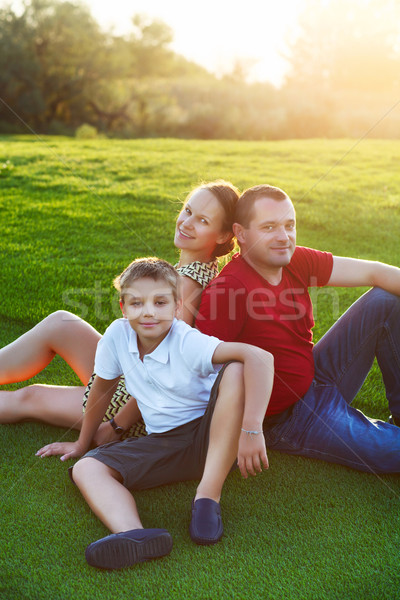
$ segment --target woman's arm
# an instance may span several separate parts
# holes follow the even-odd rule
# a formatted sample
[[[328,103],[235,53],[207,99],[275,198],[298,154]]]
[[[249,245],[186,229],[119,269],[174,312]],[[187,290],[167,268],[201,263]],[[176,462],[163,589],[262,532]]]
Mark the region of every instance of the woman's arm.
[[[180,278],[180,284],[182,303],[182,307],[178,317],[191,326],[193,326],[200,304],[201,296],[203,289],[200,284],[189,277],[181,275]]]

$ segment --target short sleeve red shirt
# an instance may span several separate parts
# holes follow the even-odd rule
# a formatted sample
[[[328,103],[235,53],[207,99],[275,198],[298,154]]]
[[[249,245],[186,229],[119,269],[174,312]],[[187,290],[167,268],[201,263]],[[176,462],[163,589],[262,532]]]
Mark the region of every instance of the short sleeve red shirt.
[[[204,333],[215,336],[222,340],[249,343],[267,350],[274,356],[275,372],[274,384],[267,414],[275,414],[283,411],[303,396],[311,384],[314,374],[312,331],[314,324],[311,299],[308,292],[308,287],[326,285],[331,275],[333,263],[332,254],[298,246],[295,251],[289,265],[283,268],[282,279],[278,286],[271,285],[237,253],[221,272],[205,289],[196,321],[196,327]]]

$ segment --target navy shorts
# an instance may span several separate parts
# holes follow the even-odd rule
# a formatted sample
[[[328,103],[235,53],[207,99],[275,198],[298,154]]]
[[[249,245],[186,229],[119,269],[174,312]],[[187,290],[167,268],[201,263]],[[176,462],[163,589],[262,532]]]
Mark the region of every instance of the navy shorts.
[[[141,490],[175,482],[202,478],[208,448],[210,424],[218,395],[219,386],[226,364],[221,369],[211,390],[209,403],[203,416],[176,428],[163,433],[155,433],[139,438],[128,438],[122,441],[114,442],[95,448],[87,453],[83,458],[91,457],[96,459],[119,472],[122,477],[124,486],[131,490]]]

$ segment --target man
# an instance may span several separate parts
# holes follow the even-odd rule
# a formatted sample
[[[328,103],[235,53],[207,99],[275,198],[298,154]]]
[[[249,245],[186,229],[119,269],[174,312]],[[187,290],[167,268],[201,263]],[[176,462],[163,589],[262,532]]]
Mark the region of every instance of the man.
[[[277,187],[261,185],[245,190],[238,202],[234,229],[240,248],[240,254],[235,256],[204,291],[196,325],[202,332],[212,334],[223,340],[247,342],[266,349],[274,356],[276,373],[273,390],[263,427],[267,447],[287,452],[343,464],[356,469],[371,472],[400,472],[400,426],[400,392],[400,269],[381,263],[334,256],[328,253],[296,246],[296,224],[294,207],[288,195]],[[311,300],[307,290],[311,286],[367,286],[373,288],[361,297],[334,325],[314,347],[311,330],[314,325]],[[370,370],[375,355],[379,363],[394,424],[369,419],[350,405]]]

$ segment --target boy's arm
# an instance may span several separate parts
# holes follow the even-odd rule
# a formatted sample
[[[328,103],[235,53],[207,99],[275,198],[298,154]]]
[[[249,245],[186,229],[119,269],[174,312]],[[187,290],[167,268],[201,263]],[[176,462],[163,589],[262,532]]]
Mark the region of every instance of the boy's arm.
[[[112,396],[119,381],[119,377],[112,380],[105,380],[96,375],[90,391],[79,437],[76,442],[57,442],[45,446],[38,451],[35,455],[43,457],[62,454],[60,458],[62,461],[81,456],[89,449],[92,440],[103,418]]]
[[[118,426],[123,428],[126,431],[141,418],[141,413],[138,407],[136,399],[131,396],[124,406],[119,410],[114,419]],[[102,445],[114,441],[118,441],[122,434],[118,435],[112,427],[109,421],[101,423],[97,431],[94,436],[93,441],[96,446]]]
[[[223,342],[217,346],[212,359],[214,363],[224,363],[234,359],[243,363],[244,371],[244,388],[245,392],[243,418],[239,440],[238,459],[238,465],[243,477],[247,477],[248,472],[253,475],[262,470],[262,466],[268,469],[268,462],[263,432],[263,422],[272,390],[274,375],[274,364],[273,357],[269,352],[248,344],[229,342]]]

